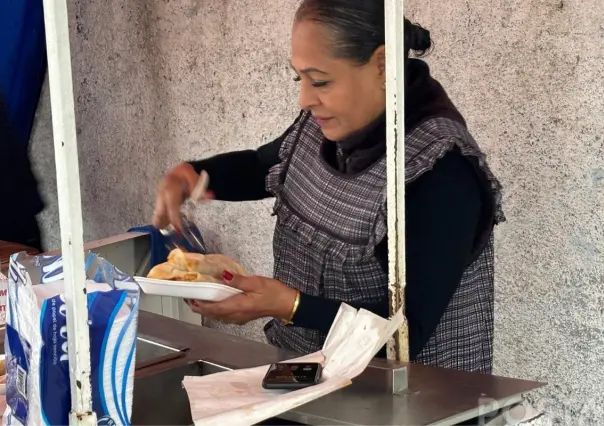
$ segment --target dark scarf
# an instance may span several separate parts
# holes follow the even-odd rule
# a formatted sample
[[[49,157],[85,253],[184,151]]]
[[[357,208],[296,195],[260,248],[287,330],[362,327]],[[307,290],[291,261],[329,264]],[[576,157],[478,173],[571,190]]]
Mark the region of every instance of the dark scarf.
[[[447,118],[460,123],[465,126],[466,124],[464,119],[450,99],[441,84],[431,76],[429,67],[424,61],[416,59],[409,59],[406,68],[407,83],[407,87],[405,91],[405,129],[406,135],[423,122],[429,119],[436,118]]]
[[[465,126],[465,121],[448,96],[441,84],[430,75],[429,67],[424,61],[416,59],[409,59],[406,70],[407,86],[405,92],[405,130],[407,134],[420,124],[429,119],[440,117],[448,118],[461,123]],[[341,173],[354,174],[361,172],[381,158],[386,153],[386,126],[385,113],[364,129],[356,132],[344,140],[336,143],[330,142],[324,143],[321,150],[324,160]]]

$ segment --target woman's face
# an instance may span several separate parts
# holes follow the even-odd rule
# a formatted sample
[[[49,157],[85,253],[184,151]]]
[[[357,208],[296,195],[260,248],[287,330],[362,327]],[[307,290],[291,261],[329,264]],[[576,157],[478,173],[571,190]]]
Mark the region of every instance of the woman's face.
[[[291,65],[298,77],[300,84],[299,102],[302,109],[309,111],[320,126],[325,137],[333,141],[339,141],[371,124],[385,110],[385,59],[383,46],[377,49],[368,63],[360,66],[351,60],[335,58],[331,53],[329,35],[321,25],[310,21],[300,21],[293,24],[291,47]]]

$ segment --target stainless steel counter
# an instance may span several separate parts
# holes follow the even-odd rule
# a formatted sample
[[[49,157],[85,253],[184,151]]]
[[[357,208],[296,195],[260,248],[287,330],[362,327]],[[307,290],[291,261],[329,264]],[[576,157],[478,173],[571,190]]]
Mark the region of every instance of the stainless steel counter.
[[[505,410],[521,401],[524,393],[544,385],[536,382],[408,364],[408,390],[402,396],[371,390],[355,382],[351,386],[279,416],[284,419],[306,424],[319,425],[448,425],[457,424],[501,409]],[[148,313],[141,312],[140,323],[140,332],[166,342],[170,340],[175,347],[183,349],[185,357],[137,370],[137,378],[135,386],[135,413],[133,424],[186,424],[188,414],[182,411],[187,404],[187,399],[179,384],[185,375],[196,376],[210,374],[227,369],[246,368],[291,359],[295,354],[261,343],[226,334],[221,332]],[[148,413],[140,417],[136,401],[162,400],[169,397],[169,402],[165,406],[179,407],[177,412]],[[369,368],[384,368],[384,364],[400,366],[395,363],[375,359]]]

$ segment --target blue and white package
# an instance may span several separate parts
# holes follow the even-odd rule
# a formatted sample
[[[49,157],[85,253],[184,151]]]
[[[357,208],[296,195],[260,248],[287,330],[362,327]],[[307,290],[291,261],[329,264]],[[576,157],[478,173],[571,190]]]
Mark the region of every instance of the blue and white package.
[[[7,406],[2,423],[10,425],[67,425],[71,404],[66,317],[62,260],[61,256],[30,256],[20,253],[12,256],[9,271],[5,346],[7,375],[6,395]],[[130,425],[134,377],[139,294],[138,286],[132,278],[118,270],[102,258],[89,253],[86,260],[87,290],[90,344],[92,397],[93,409],[97,414],[97,425]]]

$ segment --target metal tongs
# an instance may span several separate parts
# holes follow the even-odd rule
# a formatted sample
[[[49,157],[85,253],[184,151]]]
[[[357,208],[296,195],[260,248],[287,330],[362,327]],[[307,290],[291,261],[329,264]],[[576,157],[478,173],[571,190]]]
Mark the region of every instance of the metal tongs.
[[[174,237],[177,235],[181,235],[190,245],[201,253],[206,253],[206,248],[204,243],[192,230],[194,227],[192,222],[181,212],[181,218],[182,228],[179,233],[172,224],[167,227],[160,230],[160,232],[166,239],[166,246],[171,250],[175,248],[183,249],[176,242]],[[189,198],[192,202],[201,203],[205,198],[205,194],[209,184],[209,176],[206,171],[202,171],[196,185]]]

